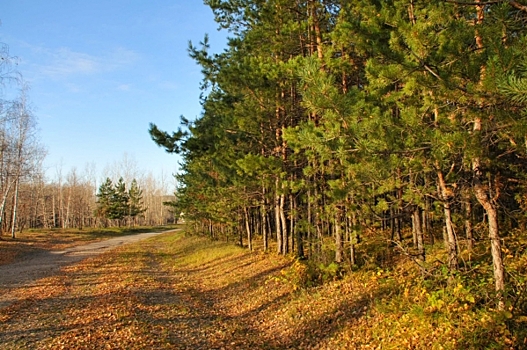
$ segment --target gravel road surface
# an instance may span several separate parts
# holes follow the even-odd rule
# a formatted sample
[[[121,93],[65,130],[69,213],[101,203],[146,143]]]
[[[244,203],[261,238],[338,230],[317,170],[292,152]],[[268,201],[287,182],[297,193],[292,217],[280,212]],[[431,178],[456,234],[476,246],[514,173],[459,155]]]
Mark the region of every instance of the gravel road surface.
[[[58,273],[62,267],[76,263],[86,258],[95,256],[122,245],[135,242],[155,236],[169,231],[157,232],[129,235],[83,245],[72,247],[62,251],[50,251],[38,252],[29,255],[25,255],[23,259],[10,264],[0,266],[0,308],[8,305],[13,301],[9,296],[9,291],[18,288],[31,285],[41,278],[52,276]]]

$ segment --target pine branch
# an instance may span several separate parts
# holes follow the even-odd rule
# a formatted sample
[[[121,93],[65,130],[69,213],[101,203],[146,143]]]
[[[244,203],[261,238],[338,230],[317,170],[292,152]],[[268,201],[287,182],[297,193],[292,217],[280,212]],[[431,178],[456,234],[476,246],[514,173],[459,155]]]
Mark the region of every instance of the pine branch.
[[[527,6],[521,4],[516,1],[512,0],[491,0],[483,2],[469,2],[453,0],[445,0],[445,2],[468,6],[482,6],[495,4],[506,3],[519,10],[527,13]]]
[[[523,77],[519,78],[511,74],[506,81],[501,82],[498,86],[500,92],[504,95],[514,104],[523,105],[527,105],[527,78]]]
[[[149,132],[153,141],[161,147],[165,148],[168,153],[180,153],[182,150],[178,143],[188,134],[180,130],[179,130],[171,135],[164,131],[159,130],[155,124],[150,124]]]
[[[519,10],[527,13],[527,6],[519,4],[517,1],[509,1],[509,4],[513,7]]]
[[[484,2],[471,2],[465,1],[449,0],[445,0],[445,2],[450,3],[452,3],[461,5],[474,6],[474,5],[479,6],[477,5],[482,6],[494,4],[497,4],[505,2],[512,2],[514,1],[504,0],[491,0]]]

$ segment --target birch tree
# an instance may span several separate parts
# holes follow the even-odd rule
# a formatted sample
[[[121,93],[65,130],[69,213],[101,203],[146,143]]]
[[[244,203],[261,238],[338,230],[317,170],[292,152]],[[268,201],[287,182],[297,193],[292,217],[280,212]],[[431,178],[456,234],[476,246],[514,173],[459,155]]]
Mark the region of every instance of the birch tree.
[[[2,189],[2,196],[0,199],[0,221],[2,221],[1,227],[5,229],[9,229],[13,238],[15,237],[18,204],[20,184],[30,178],[31,173],[41,170],[41,165],[45,152],[38,139],[37,127],[36,120],[29,106],[27,94],[27,88],[22,89],[18,98],[10,103],[9,106],[0,117],[0,186]],[[6,207],[9,198],[12,198],[11,215],[8,222],[6,219]]]

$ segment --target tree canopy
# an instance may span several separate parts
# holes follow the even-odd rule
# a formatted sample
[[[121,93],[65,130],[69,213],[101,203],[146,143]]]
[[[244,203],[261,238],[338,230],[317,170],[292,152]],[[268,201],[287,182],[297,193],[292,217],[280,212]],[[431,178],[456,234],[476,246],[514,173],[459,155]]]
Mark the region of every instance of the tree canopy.
[[[363,246],[380,237],[386,240],[389,248],[407,255],[424,269],[428,248],[442,241],[446,258],[444,263],[451,275],[468,266],[462,259],[479,244],[490,248],[497,305],[503,309],[507,293],[502,242],[512,231],[526,226],[526,160],[527,155],[526,70],[527,7],[516,1],[445,1],[305,0],[301,1],[207,0],[220,26],[231,33],[227,48],[219,54],[210,54],[207,38],[198,46],[190,45],[189,54],[201,66],[203,75],[202,116],[193,122],[182,118],[182,129],[171,134],[151,125],[150,132],[153,140],[168,151],[183,155],[183,171],[179,176],[178,205],[196,229],[215,237],[234,237],[251,248],[254,235],[262,236],[265,250],[275,241],[277,253],[294,253],[300,258],[358,266]]]

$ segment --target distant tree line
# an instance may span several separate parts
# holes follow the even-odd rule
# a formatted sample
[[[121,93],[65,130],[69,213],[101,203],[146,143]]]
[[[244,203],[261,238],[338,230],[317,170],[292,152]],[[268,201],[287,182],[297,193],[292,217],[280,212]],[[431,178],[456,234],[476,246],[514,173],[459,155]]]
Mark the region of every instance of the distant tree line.
[[[386,252],[402,252],[422,266],[427,259],[427,248],[443,241],[446,267],[453,275],[465,266],[466,253],[483,246],[491,252],[493,280],[500,309],[506,289],[504,239],[514,237],[514,231],[525,237],[527,192],[527,6],[515,1],[465,1],[285,0],[260,1],[206,0],[220,26],[231,33],[226,51],[211,55],[207,36],[200,46],[190,45],[190,56],[201,66],[203,75],[202,116],[193,122],[182,117],[182,129],[169,133],[152,124],[149,131],[156,144],[183,156],[183,173],[179,176],[178,205],[194,229],[216,238],[235,239],[252,249],[254,237],[261,239],[265,251],[271,247],[281,254],[295,253],[299,258],[357,266],[364,257],[361,253],[370,240],[381,237],[387,241]]]
[[[19,195],[19,205],[16,223],[16,231],[35,228],[65,228],[104,227],[126,225],[163,225],[176,223],[176,215],[162,203],[174,200],[174,196],[168,194],[168,189],[160,184],[159,180],[151,175],[132,181],[128,185],[123,179],[114,183],[121,186],[120,192],[113,193],[115,189],[111,179],[112,187],[110,201],[111,207],[104,207],[100,195],[108,179],[97,188],[95,178],[90,178],[88,174],[80,175],[74,168],[65,177],[59,176],[53,181],[47,180],[41,172],[21,184]],[[10,217],[13,208],[12,205],[6,205],[6,216]],[[2,228],[4,232],[10,232],[10,226],[6,223]]]
[[[37,119],[30,106],[29,97],[29,88],[16,68],[16,57],[11,56],[8,45],[0,42],[0,236],[10,234],[14,239],[16,232],[31,228],[73,228],[94,227],[123,224],[123,217],[130,218],[127,223],[131,225],[160,225],[175,222],[175,216],[163,203],[174,199],[167,187],[167,180],[157,179],[152,175],[138,177],[127,184],[122,178],[118,181],[119,191],[124,190],[128,184],[131,187],[124,194],[118,193],[126,203],[121,207],[100,211],[97,205],[96,186],[97,178],[88,166],[84,175],[73,169],[64,177],[61,168],[57,168],[57,174],[54,180],[47,179],[42,165],[46,152],[39,139]],[[135,167],[125,158],[124,163],[113,171],[112,178],[118,178],[118,173],[128,173]],[[124,216],[119,210],[127,211]]]

